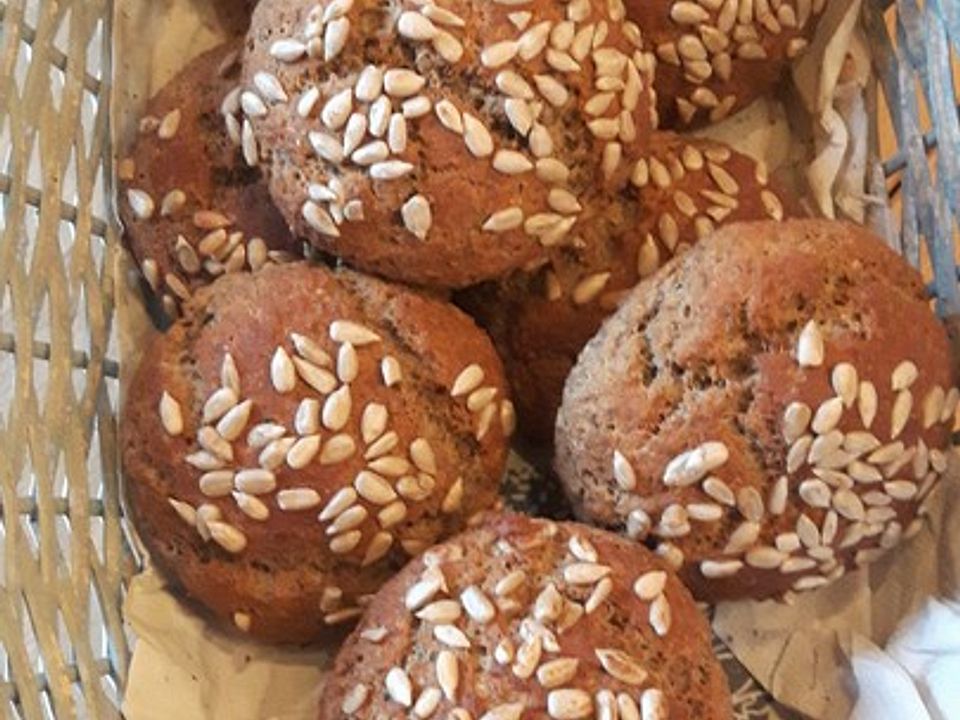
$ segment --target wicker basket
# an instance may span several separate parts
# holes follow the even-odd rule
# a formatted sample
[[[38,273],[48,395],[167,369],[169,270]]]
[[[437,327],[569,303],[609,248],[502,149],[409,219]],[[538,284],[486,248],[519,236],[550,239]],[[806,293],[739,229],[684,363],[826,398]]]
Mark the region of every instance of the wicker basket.
[[[137,570],[137,557],[121,513],[116,445],[120,354],[115,317],[122,286],[120,239],[110,206],[113,179],[108,127],[113,6],[110,0],[0,0],[0,557],[0,679],[4,716],[28,718],[117,717],[130,654],[120,610],[126,580]],[[897,142],[895,152],[885,159],[875,150],[870,159],[867,196],[881,199],[869,207],[868,223],[916,266],[929,262],[938,312],[955,327],[960,321],[954,221],[960,220],[960,134],[951,73],[951,49],[960,55],[960,2],[948,0],[901,0],[893,10],[886,1],[869,3],[864,11],[877,79],[867,96],[872,110],[886,103]],[[891,38],[884,12],[896,12],[895,38]],[[880,147],[877,122],[871,128],[871,147]]]

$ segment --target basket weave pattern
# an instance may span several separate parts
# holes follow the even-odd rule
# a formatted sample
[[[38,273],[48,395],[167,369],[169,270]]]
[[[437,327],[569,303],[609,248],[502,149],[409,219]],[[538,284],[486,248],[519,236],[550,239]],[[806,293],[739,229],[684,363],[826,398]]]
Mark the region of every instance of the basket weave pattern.
[[[115,333],[117,232],[108,212],[111,180],[108,134],[111,4],[106,1],[0,0],[0,551],[0,690],[4,717],[115,717],[128,657],[120,613],[122,582],[135,565],[121,525],[116,457],[118,373]]]
[[[121,290],[119,236],[110,205],[113,181],[109,141],[111,0],[0,0],[0,701],[4,718],[116,718],[130,655],[120,613],[124,582],[136,568],[136,559],[122,522],[116,450],[119,362],[115,300]],[[882,94],[889,108],[900,150],[890,158],[870,157],[867,194],[882,201],[871,205],[867,222],[915,265],[920,265],[922,244],[931,262],[938,311],[950,320],[960,316],[954,221],[960,220],[960,135],[950,65],[951,49],[960,55],[960,2],[952,0],[896,1],[896,38],[890,38],[883,14],[890,2],[868,2],[864,15],[878,81],[867,93],[868,108],[875,109]],[[902,213],[895,215],[885,203],[892,176],[900,177]],[[924,135],[915,87],[919,87],[933,125]],[[927,164],[927,151],[937,147],[934,172]]]

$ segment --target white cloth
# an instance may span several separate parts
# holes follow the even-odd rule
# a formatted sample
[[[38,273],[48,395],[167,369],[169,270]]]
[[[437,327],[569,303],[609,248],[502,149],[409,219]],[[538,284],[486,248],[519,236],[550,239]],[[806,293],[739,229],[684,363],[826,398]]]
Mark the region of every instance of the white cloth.
[[[884,651],[865,638],[857,635],[853,640],[851,661],[858,698],[851,715],[851,720],[884,720],[891,717],[900,720],[954,720],[960,717],[960,602],[931,599],[914,615],[905,620],[890,639]]]

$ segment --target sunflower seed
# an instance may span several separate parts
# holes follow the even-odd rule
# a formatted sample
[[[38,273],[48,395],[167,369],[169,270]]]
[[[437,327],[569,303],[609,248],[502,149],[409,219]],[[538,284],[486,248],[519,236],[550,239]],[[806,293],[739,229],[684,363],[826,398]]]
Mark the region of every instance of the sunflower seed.
[[[349,385],[345,384],[329,395],[324,403],[321,418],[324,426],[330,430],[335,431],[341,430],[347,424],[352,408],[352,400]]]
[[[771,569],[778,568],[786,558],[784,554],[775,548],[771,547],[758,547],[749,550],[745,555],[746,564],[752,567],[762,569]]]
[[[904,360],[896,366],[891,375],[891,389],[896,392],[908,389],[916,380],[919,374],[918,368],[912,361]]]
[[[405,707],[410,707],[412,704],[412,686],[411,681],[405,670],[394,665],[387,673],[385,677],[385,687],[388,695],[391,700]]]
[[[199,487],[201,492],[208,497],[222,497],[230,494],[233,488],[233,481],[234,473],[230,470],[215,470],[203,474],[199,480]]]
[[[525,708],[524,703],[520,702],[497,705],[481,716],[480,720],[520,720]],[[471,716],[468,714],[452,718],[452,720],[471,720]],[[504,0],[494,0],[500,4],[506,4]]]
[[[320,504],[321,499],[318,493],[314,490],[310,488],[291,488],[278,491],[276,498],[277,503],[281,510],[288,511],[299,511],[313,508]]]
[[[702,444],[698,447],[680,454],[672,459],[664,470],[663,481],[665,485],[684,487],[698,482],[713,470],[725,464],[729,456],[728,450],[724,442],[710,441]]]
[[[450,650],[442,650],[437,654],[436,665],[436,672],[437,680],[444,695],[451,702],[455,700],[456,693],[459,683],[459,669],[456,657]]]
[[[329,62],[337,57],[346,45],[349,35],[351,23],[349,19],[345,17],[340,17],[327,24],[324,33],[324,58],[325,62]],[[336,7],[337,3],[332,3],[328,8]]]
[[[259,146],[254,133],[253,128],[249,120],[245,119],[242,124],[241,133],[241,143],[242,153],[245,161],[248,166],[253,167],[257,166],[259,162]]]
[[[127,189],[127,199],[131,209],[138,220],[148,220],[153,216],[155,209],[155,203],[151,196],[145,191],[138,189]]]
[[[339,163],[344,156],[353,156],[366,135],[369,125],[367,115],[360,112],[353,112],[348,119],[343,134],[342,146],[336,138],[329,138],[328,142],[329,148],[330,161]],[[353,160],[359,164],[358,160]]]
[[[871,427],[876,415],[878,401],[875,386],[870,381],[862,381],[859,386],[858,395],[858,411],[862,422],[865,428],[869,429]]]
[[[381,69],[373,65],[367,65],[360,73],[357,79],[355,90],[357,99],[363,102],[370,103],[374,101],[381,95],[383,87],[383,73]]]
[[[405,458],[399,457],[395,455],[387,455],[389,456],[377,458],[368,465],[370,470],[380,475],[384,475],[388,477],[399,477],[410,472],[410,465]]]
[[[713,499],[724,505],[733,506],[737,503],[733,492],[725,482],[715,477],[709,477],[703,481],[702,488],[705,493]]]
[[[660,637],[665,636],[669,631],[672,621],[672,614],[670,606],[665,594],[661,593],[651,602],[648,619],[651,626]]]
[[[482,49],[480,56],[480,60],[484,67],[491,68],[499,67],[511,61],[517,54],[520,48],[518,42],[510,40],[505,40],[487,46]]]
[[[491,621],[495,617],[496,611],[493,604],[477,586],[471,585],[464,590],[460,595],[460,599],[463,606],[468,615],[476,622],[481,624],[485,624]]]
[[[433,628],[433,634],[436,640],[443,644],[456,649],[464,649],[470,647],[470,642],[466,635],[457,626],[446,624],[448,625],[438,625]]]
[[[159,414],[161,419],[161,423],[166,433],[172,436],[178,436],[183,432],[184,426],[181,408],[180,404],[165,390],[161,396],[159,407]]]
[[[823,364],[824,358],[824,346],[822,334],[815,320],[810,320],[804,327],[800,334],[797,344],[797,362],[802,367],[817,367]]]
[[[358,165],[367,166],[383,161],[390,155],[390,150],[387,144],[380,139],[357,148],[351,155],[351,161]]]
[[[575,585],[592,584],[609,575],[611,571],[610,567],[602,564],[577,562],[564,567],[564,579],[567,583]]]
[[[407,512],[407,506],[401,501],[397,500],[387,505],[377,513],[377,520],[381,527],[385,529],[392,527],[405,519]]]
[[[184,456],[185,461],[196,469],[203,471],[207,471],[221,469],[225,464],[222,458],[212,453],[205,450],[201,450]]]
[[[297,102],[296,109],[298,115],[304,119],[311,116],[320,98],[319,90],[316,86],[312,86],[303,92]]]
[[[340,237],[340,232],[332,218],[328,212],[312,201],[308,200],[303,204],[301,212],[304,219],[313,230],[327,236],[334,237]]]
[[[648,675],[636,658],[622,651],[610,648],[597,648],[595,653],[601,665],[607,673],[617,680],[626,684],[638,686],[644,683]]]
[[[337,383],[335,376],[327,370],[319,367],[299,357],[294,357],[292,361],[296,374],[307,384],[321,394],[328,394],[336,387]]]
[[[811,424],[812,430],[819,435],[827,434],[834,429],[838,423],[843,413],[843,400],[839,397],[834,397],[825,401],[818,407]]]
[[[372,460],[387,454],[395,448],[399,442],[399,437],[394,431],[390,431],[384,434],[369,446],[364,454],[365,459]]]
[[[321,465],[327,465],[339,463],[353,456],[356,450],[356,446],[353,437],[347,434],[338,434],[328,439],[323,445],[319,459]]]
[[[525,641],[517,650],[511,670],[515,676],[521,679],[528,679],[533,673],[539,663],[542,652],[542,640],[540,635],[536,635]]]
[[[249,399],[230,408],[221,418],[216,426],[217,432],[226,440],[231,442],[240,437],[249,419],[252,408],[252,401]]]
[[[758,540],[760,529],[760,525],[756,522],[747,521],[740,524],[731,534],[726,545],[723,550],[724,554],[737,554],[742,552],[754,544]]]
[[[810,548],[820,545],[820,532],[818,527],[806,514],[801,514],[798,519],[796,525],[796,531],[798,536],[805,547]]]
[[[736,574],[744,565],[742,561],[736,560],[715,561],[709,560],[705,560],[700,563],[700,570],[704,577],[712,579],[730,577]]]
[[[316,434],[302,437],[296,440],[287,452],[286,459],[288,466],[294,469],[300,469],[306,467],[316,456],[320,448],[320,436]]]
[[[518,151],[508,150],[498,150],[494,155],[492,164],[495,170],[504,174],[518,174],[527,172],[533,169],[533,164],[528,158]]]
[[[458,477],[446,494],[441,504],[441,511],[447,514],[458,512],[461,509],[464,490],[463,479]]]
[[[749,521],[758,522],[762,519],[764,511],[764,504],[761,496],[759,492],[756,488],[748,487],[740,489],[737,493],[737,506],[739,511],[744,518]]]
[[[237,404],[238,400],[236,393],[230,388],[226,387],[221,387],[211,394],[204,405],[201,422],[208,424],[219,419]]]
[[[591,715],[593,706],[591,695],[583,690],[568,688],[550,690],[547,696],[547,711],[549,716],[556,720],[573,720]]]
[[[830,507],[832,493],[829,487],[825,483],[820,480],[814,480],[812,479],[803,481],[798,488],[798,493],[803,501],[807,504],[813,507],[826,508]]]
[[[840,363],[834,367],[831,376],[831,380],[833,388],[836,393],[842,400],[844,406],[848,408],[852,406],[857,397],[859,385],[857,372],[853,365],[849,363]]]
[[[871,483],[880,482],[883,478],[881,473],[875,466],[859,461],[853,461],[847,468],[847,474],[855,481],[861,483]]]
[[[788,477],[784,475],[778,478],[771,489],[767,504],[768,511],[773,515],[781,515],[785,510],[788,497]]]
[[[922,417],[923,429],[928,429],[938,422],[943,411],[945,400],[945,392],[941,386],[935,385],[927,394],[924,399],[922,405]]]
[[[865,515],[865,509],[858,495],[849,490],[842,489],[833,494],[833,506],[841,516],[849,520],[856,521],[862,520]]]
[[[408,98],[417,94],[426,85],[426,79],[414,71],[406,69],[402,69],[393,68],[387,70],[383,76],[384,89],[387,94],[396,98]]]
[[[946,393],[940,419],[940,423],[947,423],[952,425],[954,421],[958,404],[960,401],[960,390],[956,387],[952,387]]]
[[[911,392],[908,390],[900,390],[896,396],[891,413],[891,426],[890,435],[891,439],[895,439],[900,435],[909,419],[912,408],[913,401]]]
[[[239,509],[246,515],[254,520],[263,521],[268,520],[270,513],[269,508],[258,497],[237,491],[233,491],[232,495]]]
[[[247,545],[247,538],[239,529],[227,523],[220,521],[208,521],[206,525],[213,540],[224,549],[233,554],[241,553]]]

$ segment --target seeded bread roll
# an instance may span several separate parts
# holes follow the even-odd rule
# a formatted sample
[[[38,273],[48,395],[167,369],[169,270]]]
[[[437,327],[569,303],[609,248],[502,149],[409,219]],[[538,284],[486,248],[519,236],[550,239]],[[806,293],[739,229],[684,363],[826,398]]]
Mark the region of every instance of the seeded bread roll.
[[[707,600],[742,597],[760,598],[819,587],[878,556],[919,529],[922,503],[945,468],[957,401],[944,327],[931,313],[920,276],[875,237],[853,225],[824,221],[736,224],[718,231],[637,288],[585,349],[568,380],[557,424],[556,469],[580,518],[645,541],[676,566],[696,597]]]
[[[657,61],[655,86],[660,124],[662,128],[679,129],[719,121],[763,95],[771,93],[784,78],[791,62],[803,52],[813,35],[827,0],[700,0],[696,2],[688,0],[625,0],[628,17],[642,28],[646,43],[655,50]]]
[[[359,625],[340,652],[320,704],[320,718],[401,718],[416,717],[490,720],[612,718],[713,720],[732,717],[730,695],[720,665],[711,653],[709,630],[686,589],[653,555],[614,535],[573,523],[557,523],[516,515],[488,515],[485,523],[429,551],[411,563],[375,596]]]
[[[241,629],[267,641],[307,642],[359,614],[358,604],[415,553],[461,528],[466,517],[495,504],[513,418],[499,362],[487,337],[452,306],[364,276],[297,263],[266,268],[258,273],[229,275],[197,293],[181,319],[149,348],[133,382],[125,411],[123,454],[131,512],[154,560],[186,593]]]
[[[462,294],[461,303],[489,330],[508,369],[508,375],[515,390],[521,433],[538,442],[550,444],[566,378],[584,344],[593,336],[629,288],[652,274],[661,264],[724,222],[799,215],[799,202],[770,181],[765,167],[719,143],[658,132],[653,138],[651,155],[634,167],[631,191],[602,201],[585,203],[591,216],[581,231],[583,240],[574,247],[552,250],[549,262],[534,273],[517,273],[501,283],[490,283]]]
[[[244,67],[249,86],[243,102],[252,127],[248,152],[266,157],[274,199],[296,232],[360,269],[423,285],[458,287],[499,276],[542,258],[544,246],[571,243],[586,217],[575,197],[600,183],[616,190],[627,185],[630,160],[647,145],[651,121],[650,72],[654,56],[642,51],[641,33],[634,24],[621,22],[623,4],[601,0],[576,0],[563,4],[539,0],[523,5],[475,0],[453,0],[424,4],[408,0],[335,0],[323,6],[309,0],[263,0],[255,11]]]
[[[222,101],[238,83],[238,41],[219,46],[195,58],[149,102],[130,156],[121,162],[119,212],[125,228],[125,238],[148,284],[161,297],[166,314],[176,316],[179,304],[215,276],[244,269],[256,269],[272,261],[283,261],[303,253],[273,205],[259,170],[245,166],[237,146],[231,140],[220,111]],[[229,110],[236,101],[236,92],[223,106]]]

